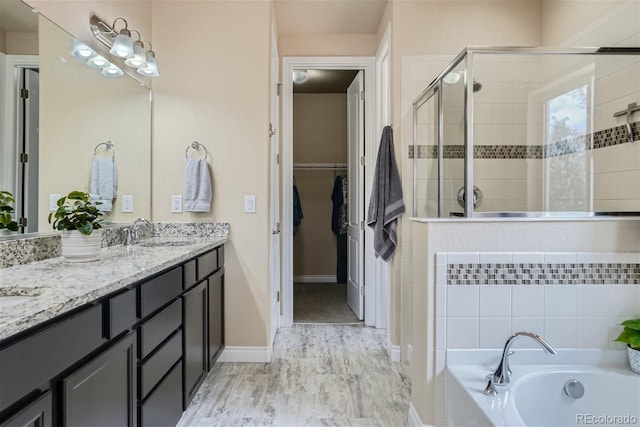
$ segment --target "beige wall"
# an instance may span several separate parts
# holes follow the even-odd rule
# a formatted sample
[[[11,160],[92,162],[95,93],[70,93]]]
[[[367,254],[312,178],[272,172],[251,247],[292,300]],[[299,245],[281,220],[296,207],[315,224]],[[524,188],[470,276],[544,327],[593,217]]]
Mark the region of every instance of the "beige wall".
[[[600,19],[608,13],[624,4],[626,1],[610,0],[594,0],[590,1],[578,0],[542,0],[542,17],[543,45],[548,46],[568,45],[568,42],[577,34],[584,32],[587,26]],[[599,42],[603,42],[601,34],[596,34],[596,39],[600,38]],[[612,36],[617,31],[608,31]],[[589,43],[582,46],[591,46]]]
[[[377,46],[376,40],[376,36],[371,34],[287,34],[278,36],[279,56],[371,56],[375,54]]]
[[[331,229],[332,207],[331,195],[336,174],[346,174],[346,170],[339,171],[315,170],[293,170],[295,176],[303,210],[304,217],[298,231],[294,236],[294,276],[336,276],[336,238]],[[294,163],[347,163],[347,123],[346,94],[293,94],[293,153]]]
[[[118,196],[111,212],[104,220],[111,222],[133,222],[137,217],[150,217],[151,161],[151,110],[149,90],[126,76],[108,79],[101,76],[99,70],[89,67],[72,57],[69,53],[74,44],[72,38],[48,20],[41,17],[39,26],[40,40],[40,111],[39,134],[39,231],[47,231],[52,229],[47,220],[50,193],[65,195],[74,190],[88,191],[90,174],[96,144],[109,140],[115,145],[115,156],[118,167]],[[133,195],[135,212],[131,213],[121,213],[121,199],[122,194]]]
[[[175,1],[153,3],[153,23],[154,45],[159,60],[161,77],[154,81],[153,208],[153,221],[221,221],[230,223],[231,241],[226,245],[225,340],[227,346],[269,346],[269,214],[268,205],[269,159],[268,148],[271,4],[263,1]],[[213,204],[211,213],[170,214],[170,195],[183,194],[184,150],[194,139],[205,145],[211,157],[209,161],[213,174]],[[244,214],[243,208],[243,195],[257,195],[257,214]],[[176,31],[176,23],[188,23]]]
[[[38,33],[20,32],[8,32],[0,34],[0,51],[1,51],[7,54],[16,55],[38,55]]]

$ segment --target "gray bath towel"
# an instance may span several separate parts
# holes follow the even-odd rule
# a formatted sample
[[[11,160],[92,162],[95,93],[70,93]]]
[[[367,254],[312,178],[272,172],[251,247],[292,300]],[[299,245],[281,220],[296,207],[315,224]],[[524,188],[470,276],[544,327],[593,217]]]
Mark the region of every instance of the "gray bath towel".
[[[207,162],[205,158],[200,158],[196,159],[186,158],[185,179],[184,210],[192,212],[209,212],[212,199],[212,185]]]
[[[397,243],[397,220],[405,211],[400,177],[395,158],[393,143],[392,127],[384,126],[376,163],[373,186],[367,216],[367,225],[374,229],[374,247],[376,255],[387,261],[394,254]]]
[[[113,200],[117,197],[118,178],[118,174],[116,162],[114,158],[104,158],[94,157],[90,178],[89,193],[99,196],[99,209],[103,212],[111,212],[113,209]]]

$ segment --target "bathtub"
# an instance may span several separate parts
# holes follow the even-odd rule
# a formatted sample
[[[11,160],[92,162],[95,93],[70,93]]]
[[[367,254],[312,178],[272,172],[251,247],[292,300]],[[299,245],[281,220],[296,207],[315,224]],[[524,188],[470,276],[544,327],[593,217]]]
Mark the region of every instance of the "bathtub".
[[[627,364],[625,351],[576,350],[559,350],[558,355],[548,355],[537,349],[516,349],[510,363],[513,372],[511,385],[498,388],[499,396],[488,396],[482,393],[487,383],[486,376],[496,368],[501,352],[491,350],[447,351],[446,392],[446,406],[447,424],[451,426],[521,426],[552,427],[569,426],[601,426],[640,425],[640,376],[631,372]],[[565,395],[564,386],[569,381],[578,381],[585,388],[582,397],[575,399]]]

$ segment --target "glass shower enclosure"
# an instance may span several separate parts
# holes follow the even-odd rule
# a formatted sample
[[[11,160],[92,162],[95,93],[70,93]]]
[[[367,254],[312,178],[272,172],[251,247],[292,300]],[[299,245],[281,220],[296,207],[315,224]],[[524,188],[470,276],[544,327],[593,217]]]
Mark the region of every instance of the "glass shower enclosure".
[[[584,217],[602,215],[640,215],[640,105],[640,48],[567,48],[563,49],[482,47],[464,49],[413,102],[413,145],[410,149],[414,167],[414,216],[426,218],[444,217],[567,216]]]

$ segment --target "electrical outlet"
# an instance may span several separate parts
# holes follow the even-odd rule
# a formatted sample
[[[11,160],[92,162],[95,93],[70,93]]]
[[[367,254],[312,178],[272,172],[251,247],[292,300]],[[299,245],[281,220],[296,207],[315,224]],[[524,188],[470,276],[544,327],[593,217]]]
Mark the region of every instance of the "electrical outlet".
[[[122,212],[125,213],[130,213],[134,212],[134,202],[133,195],[123,195],[122,198]]]
[[[171,213],[182,213],[183,210],[182,205],[182,196],[180,195],[172,195],[171,198]]]
[[[49,211],[51,212],[55,212],[57,209],[57,202],[61,197],[61,195],[59,194],[50,194],[49,203],[50,203],[49,207]]]
[[[244,198],[244,212],[247,213],[256,213],[256,196],[254,195],[245,195]]]

